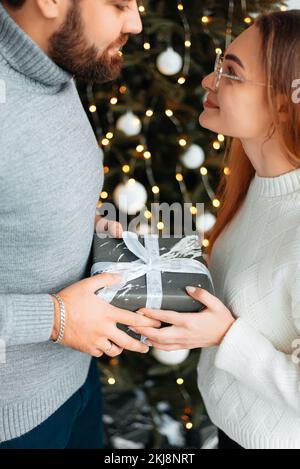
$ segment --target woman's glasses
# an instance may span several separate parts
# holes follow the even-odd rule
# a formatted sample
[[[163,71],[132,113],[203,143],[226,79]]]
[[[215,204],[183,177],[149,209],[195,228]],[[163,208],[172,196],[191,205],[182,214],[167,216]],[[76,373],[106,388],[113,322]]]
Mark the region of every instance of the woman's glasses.
[[[243,83],[249,83],[262,86],[271,86],[264,83],[252,81],[252,80],[245,79],[241,77],[223,72],[223,68],[224,58],[221,53],[222,52],[218,52],[216,58],[214,69],[215,76],[214,83],[214,87],[216,91],[218,90],[220,83],[222,77],[225,77],[231,80],[236,81]]]

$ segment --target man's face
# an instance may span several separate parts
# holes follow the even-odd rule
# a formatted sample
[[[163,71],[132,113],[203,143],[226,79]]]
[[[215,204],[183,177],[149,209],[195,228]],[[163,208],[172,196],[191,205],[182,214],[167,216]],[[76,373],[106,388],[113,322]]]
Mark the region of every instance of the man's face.
[[[78,78],[87,81],[102,83],[116,79],[122,68],[123,60],[119,53],[120,48],[126,43],[130,34],[139,34],[142,30],[142,25],[137,5],[136,0],[70,0],[70,6],[65,20],[61,27],[51,36],[49,44],[49,55],[59,66]]]

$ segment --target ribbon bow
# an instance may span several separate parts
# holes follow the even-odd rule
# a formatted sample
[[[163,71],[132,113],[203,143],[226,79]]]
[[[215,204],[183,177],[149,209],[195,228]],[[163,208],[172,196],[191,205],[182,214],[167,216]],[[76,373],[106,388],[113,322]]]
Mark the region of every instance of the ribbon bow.
[[[160,256],[158,235],[145,235],[144,239],[145,247],[141,244],[136,233],[125,231],[123,234],[123,240],[126,246],[138,259],[131,262],[97,262],[92,267],[91,274],[94,275],[101,272],[121,273],[123,281],[116,285],[104,288],[96,294],[109,303],[110,303],[118,292],[129,282],[142,276],[146,275],[147,295],[146,308],[160,309],[162,304],[163,295],[162,284],[162,272],[185,273],[194,273],[207,275],[212,283],[212,279],[209,271],[205,265],[195,259],[189,258],[179,257],[177,249],[179,242],[168,252]],[[185,238],[185,240],[199,243],[197,236],[190,236]]]

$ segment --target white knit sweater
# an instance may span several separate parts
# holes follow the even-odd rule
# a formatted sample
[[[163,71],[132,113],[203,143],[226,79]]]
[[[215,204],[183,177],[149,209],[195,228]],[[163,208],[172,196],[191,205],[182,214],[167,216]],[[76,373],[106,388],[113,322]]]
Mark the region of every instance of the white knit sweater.
[[[198,368],[198,385],[211,420],[229,436],[244,448],[289,448],[300,449],[300,365],[294,359],[300,356],[293,341],[300,337],[300,168],[273,178],[260,177],[256,174],[250,185],[246,198],[240,210],[216,241],[209,264],[217,296],[231,311],[237,319],[224,338],[220,346],[202,350]]]

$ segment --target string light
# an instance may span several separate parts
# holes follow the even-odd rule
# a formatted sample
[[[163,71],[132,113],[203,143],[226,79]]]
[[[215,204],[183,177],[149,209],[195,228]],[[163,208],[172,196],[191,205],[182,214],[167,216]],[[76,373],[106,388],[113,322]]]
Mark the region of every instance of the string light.
[[[145,114],[146,114],[147,117],[152,117],[154,113],[152,109],[148,109]]]
[[[145,11],[145,7],[142,5],[141,4],[138,8],[140,13],[144,13]]]
[[[200,174],[204,176],[207,175],[208,172],[207,169],[208,168],[202,167],[200,169]]]
[[[182,3],[179,3],[177,6],[177,7],[179,11],[183,11],[184,9],[184,7]]]
[[[190,40],[186,40],[185,43],[185,47],[190,48],[191,46],[191,41]]]
[[[150,151],[145,151],[143,155],[146,160],[150,159],[151,157],[152,156]]]
[[[186,82],[186,78],[184,77],[180,77],[178,78],[178,82],[181,86],[182,85]]]
[[[158,222],[157,225],[158,230],[162,231],[164,228],[164,223],[162,222]]]
[[[111,169],[107,166],[104,166],[103,170],[104,168],[104,174],[108,174],[110,170]]]
[[[215,51],[216,54],[222,54],[222,49],[220,48],[216,48]]]
[[[178,378],[176,381],[176,382],[178,385],[182,385],[184,383],[184,379],[182,378]]]
[[[110,360],[110,364],[113,366],[115,366],[119,364],[119,360],[117,358],[113,358]]]
[[[252,22],[252,18],[248,16],[244,18],[244,22],[247,24],[253,23]]]
[[[215,198],[216,199],[213,199],[212,203],[214,207],[218,208],[220,205],[220,201],[219,200]]]
[[[136,147],[136,151],[139,153],[142,153],[144,150],[144,146],[140,144]]]
[[[106,191],[102,191],[100,195],[101,198],[103,199],[107,199],[108,197],[108,193]]]
[[[146,50],[150,50],[151,48],[151,46],[149,42],[145,42],[143,45],[144,49]]]
[[[191,422],[187,422],[185,426],[187,430],[188,428],[188,430],[192,429],[193,425]]]
[[[130,166],[126,164],[124,166],[123,164],[122,171],[125,173],[129,173],[130,171]]]
[[[210,244],[208,239],[203,239],[202,243],[203,247],[208,247],[209,245]]]
[[[229,175],[231,172],[229,167],[225,167],[224,169],[224,173],[225,175]]]
[[[96,112],[97,108],[95,105],[91,105],[89,108],[89,111],[92,113]]]
[[[121,85],[119,89],[120,94],[125,94],[127,91],[127,87],[125,85]]]
[[[183,175],[181,173],[177,173],[176,176],[176,180],[180,182],[183,181]]]
[[[152,192],[155,194],[159,194],[160,190],[158,186],[157,187],[156,185],[152,187]]]
[[[169,109],[168,108],[165,112],[165,113],[168,117],[172,117],[173,115],[173,111]]]
[[[187,143],[186,139],[182,138],[179,140],[179,145],[183,147],[187,145]]]
[[[101,142],[103,146],[105,146],[109,145],[110,141],[106,138],[103,138]]]
[[[196,207],[195,206],[191,206],[193,207],[190,207],[190,211],[192,215],[197,215],[198,212]]]
[[[185,414],[191,414],[192,412],[192,408],[190,407],[186,407],[184,410]]]
[[[148,210],[147,209],[144,213],[144,217],[147,219],[151,219],[152,215],[152,213]]]
[[[109,132],[106,134],[106,138],[108,139],[112,139],[114,135],[113,132]]]
[[[221,147],[220,142],[218,141],[214,141],[213,143],[213,147],[215,150],[219,150]]]
[[[218,137],[217,137],[220,142],[224,142],[225,138],[223,134],[218,134]]]
[[[112,377],[108,379],[108,384],[113,385],[117,382],[116,381],[114,377],[113,379]]]
[[[203,24],[204,23],[205,24],[209,22],[209,17],[207,16],[202,16],[201,20]]]
[[[113,105],[117,104],[118,100],[116,97],[112,97],[110,100],[110,103]]]

